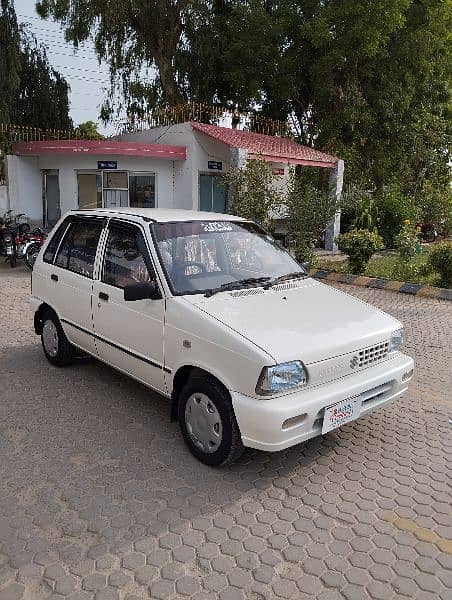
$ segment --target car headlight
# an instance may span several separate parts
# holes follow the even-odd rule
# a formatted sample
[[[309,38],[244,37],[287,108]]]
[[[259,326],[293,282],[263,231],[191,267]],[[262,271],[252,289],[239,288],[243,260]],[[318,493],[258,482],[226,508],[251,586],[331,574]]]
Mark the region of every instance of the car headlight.
[[[259,378],[256,388],[256,393],[260,395],[269,395],[300,387],[306,384],[308,380],[307,372],[301,361],[293,361],[269,367],[264,367]]]
[[[402,345],[404,341],[404,329],[402,328],[392,332],[390,340],[389,349],[390,352],[399,350]]]

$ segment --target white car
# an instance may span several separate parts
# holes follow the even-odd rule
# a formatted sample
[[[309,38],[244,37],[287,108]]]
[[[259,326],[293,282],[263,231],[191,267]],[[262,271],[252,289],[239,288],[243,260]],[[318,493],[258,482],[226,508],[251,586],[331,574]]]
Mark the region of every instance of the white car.
[[[404,393],[413,372],[413,360],[399,351],[403,341],[402,323],[370,305],[310,278],[295,260],[253,222],[229,215],[177,210],[117,208],[68,212],[55,227],[38,257],[32,275],[32,302],[36,334],[40,334],[46,358],[56,366],[69,364],[78,350],[88,353],[171,399],[171,417],[178,420],[185,442],[196,458],[209,465],[225,465],[239,457],[244,446],[276,452],[327,432],[382,406]]]

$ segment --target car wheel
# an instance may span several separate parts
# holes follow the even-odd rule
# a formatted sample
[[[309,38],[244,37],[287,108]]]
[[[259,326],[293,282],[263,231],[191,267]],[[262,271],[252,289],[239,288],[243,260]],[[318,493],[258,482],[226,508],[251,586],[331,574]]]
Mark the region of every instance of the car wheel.
[[[71,363],[75,353],[75,350],[68,340],[56,315],[52,312],[47,312],[43,318],[43,323],[41,335],[41,340],[44,353],[49,362],[56,366],[64,366]]]
[[[229,394],[215,379],[202,375],[192,376],[183,388],[180,394],[178,406],[179,423],[184,440],[193,455],[205,464],[213,466],[222,466],[230,464],[239,458],[244,449]]]

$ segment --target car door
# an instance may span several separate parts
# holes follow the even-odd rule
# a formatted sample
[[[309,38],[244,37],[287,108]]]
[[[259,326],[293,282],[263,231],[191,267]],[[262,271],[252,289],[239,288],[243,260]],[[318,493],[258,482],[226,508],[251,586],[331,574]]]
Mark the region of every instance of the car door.
[[[106,220],[101,218],[76,218],[71,219],[52,262],[46,264],[45,275],[49,278],[47,300],[50,305],[56,312],[68,338],[72,343],[92,354],[97,354],[93,333],[92,306],[93,277],[95,260],[101,233],[106,224]]]
[[[164,377],[164,354],[163,343],[165,303],[164,298],[129,301],[124,301],[124,286],[156,280],[155,272],[143,231],[138,225],[112,219],[108,227],[98,279],[94,281],[93,304],[93,317],[97,348],[101,359],[138,379],[144,383],[159,391],[166,392]]]

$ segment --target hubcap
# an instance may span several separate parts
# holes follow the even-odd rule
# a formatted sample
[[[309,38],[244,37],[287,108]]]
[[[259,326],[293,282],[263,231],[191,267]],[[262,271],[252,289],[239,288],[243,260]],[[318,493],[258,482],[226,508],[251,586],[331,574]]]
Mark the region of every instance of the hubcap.
[[[222,425],[221,418],[215,406],[206,394],[199,393],[195,393],[188,398],[185,409],[185,424],[189,435],[194,444],[199,447],[202,451],[209,454],[218,450],[222,440]]]
[[[44,324],[43,328],[42,333],[43,344],[45,349],[49,356],[55,357],[58,351],[58,333],[55,325],[52,320],[47,320]]]

